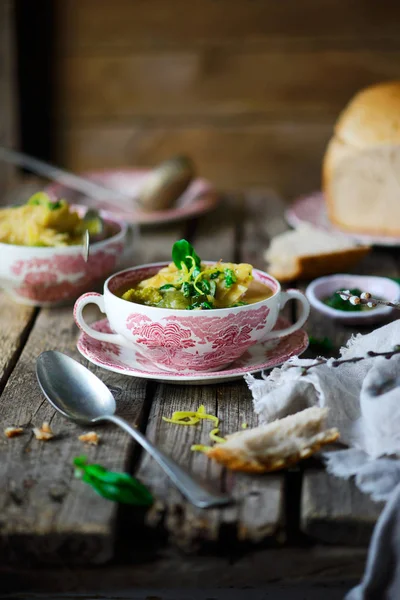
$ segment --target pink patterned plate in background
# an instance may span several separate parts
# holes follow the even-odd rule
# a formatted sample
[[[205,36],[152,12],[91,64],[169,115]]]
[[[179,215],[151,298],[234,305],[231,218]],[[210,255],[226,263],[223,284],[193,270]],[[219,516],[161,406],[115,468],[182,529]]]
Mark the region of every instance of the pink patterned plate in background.
[[[327,214],[324,196],[323,192],[315,192],[296,199],[285,212],[285,218],[289,225],[296,229],[300,224],[305,223],[309,224],[319,229],[350,237],[359,242],[366,245],[385,246],[393,247],[400,246],[400,237],[382,236],[376,236],[357,233],[353,233],[339,229],[330,222]]]
[[[161,370],[133,349],[129,349],[110,343],[95,340],[82,332],[79,337],[77,347],[81,354],[92,363],[107,370],[120,374],[178,384],[208,384],[228,381],[240,378],[247,373],[254,373],[272,368],[280,365],[293,356],[297,356],[304,352],[308,345],[308,335],[303,329],[299,329],[289,336],[253,346],[227,368],[217,371],[199,373],[195,372],[174,372]],[[103,332],[112,333],[107,318],[92,324],[93,329]],[[286,319],[279,317],[275,329],[282,329],[290,324]]]
[[[217,205],[219,197],[213,185],[207,180],[200,178],[195,178],[185,191],[177,200],[174,206],[166,210],[146,211],[137,210],[134,206],[122,205],[120,209],[115,209],[114,205],[88,198],[66,188],[59,184],[51,184],[46,189],[47,193],[58,198],[62,197],[73,203],[77,203],[109,211],[115,217],[124,221],[141,225],[146,225],[174,222],[201,215],[211,210]],[[83,176],[97,183],[102,184],[112,189],[116,189],[133,197],[137,194],[151,169],[122,168],[118,169],[99,170],[82,173]]]

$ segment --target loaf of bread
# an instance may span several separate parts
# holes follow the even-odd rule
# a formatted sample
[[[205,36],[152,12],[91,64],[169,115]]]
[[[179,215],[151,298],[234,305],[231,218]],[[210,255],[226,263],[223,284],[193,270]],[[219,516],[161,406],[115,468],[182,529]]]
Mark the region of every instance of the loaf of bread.
[[[330,141],[324,158],[322,179],[329,217],[332,223],[349,232],[388,236],[400,236],[400,81],[376,85],[360,91],[351,101],[338,118],[333,136]]]
[[[206,452],[209,457],[221,463],[232,470],[256,473],[279,470],[294,464],[300,460],[309,457],[323,446],[333,442],[339,438],[339,431],[335,428],[326,429],[325,423],[328,408],[311,407],[300,412],[258,427],[228,435],[226,443],[218,443]]]
[[[345,235],[322,231],[307,224],[303,224],[297,229],[288,231],[273,238],[270,245],[265,254],[265,258],[268,264],[268,272],[282,282],[290,281],[296,279],[310,279],[327,274],[346,271],[353,267],[371,248],[364,246],[360,246]]]

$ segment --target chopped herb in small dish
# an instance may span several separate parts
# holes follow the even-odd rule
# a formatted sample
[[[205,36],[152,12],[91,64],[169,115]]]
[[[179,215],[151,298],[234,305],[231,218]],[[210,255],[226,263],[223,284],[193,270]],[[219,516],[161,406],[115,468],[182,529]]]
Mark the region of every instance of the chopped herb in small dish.
[[[349,290],[341,289],[337,290],[332,294],[323,300],[326,305],[337,310],[348,312],[357,312],[374,310],[376,306],[371,307],[366,304],[354,304],[342,298],[339,292],[348,292],[353,296],[360,297],[363,291],[357,288],[354,288]]]
[[[370,325],[388,318],[395,309],[391,307],[377,303],[377,306],[371,306],[375,302],[359,301],[367,295],[377,300],[383,300],[397,303],[400,299],[400,284],[387,277],[346,274],[335,274],[318,278],[311,282],[306,290],[306,296],[313,308],[327,317],[347,325]]]

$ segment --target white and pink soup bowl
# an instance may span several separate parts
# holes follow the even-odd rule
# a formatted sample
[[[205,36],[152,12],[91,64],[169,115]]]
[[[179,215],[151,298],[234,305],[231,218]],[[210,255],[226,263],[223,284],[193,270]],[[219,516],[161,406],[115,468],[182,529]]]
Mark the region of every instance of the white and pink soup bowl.
[[[153,275],[169,263],[156,263],[136,267],[122,271],[108,278],[105,283],[103,295],[93,292],[82,295],[75,303],[74,316],[76,324],[89,336],[100,341],[130,348],[162,369],[169,371],[209,371],[223,368],[237,359],[250,347],[268,340],[287,336],[303,326],[308,317],[310,308],[307,299],[299,290],[282,291],[279,282],[267,273],[254,269],[253,273],[254,279],[271,288],[273,295],[256,303],[232,308],[192,311],[160,308],[137,304],[124,300],[115,294],[122,288],[132,286]],[[95,330],[86,323],[83,317],[83,308],[89,304],[96,304],[107,317],[111,327],[116,333],[103,333]],[[294,299],[301,305],[300,315],[296,323],[284,329],[272,331],[280,311],[288,301]]]
[[[37,306],[56,306],[74,302],[81,294],[102,283],[106,277],[123,266],[124,257],[128,255],[131,261],[135,235],[125,223],[112,217],[109,213],[100,210],[100,214],[112,229],[112,235],[106,239],[91,244],[88,262],[83,259],[83,247],[77,245],[61,247],[31,247],[0,243],[0,285],[17,303]],[[76,205],[72,207],[83,215],[88,208]]]

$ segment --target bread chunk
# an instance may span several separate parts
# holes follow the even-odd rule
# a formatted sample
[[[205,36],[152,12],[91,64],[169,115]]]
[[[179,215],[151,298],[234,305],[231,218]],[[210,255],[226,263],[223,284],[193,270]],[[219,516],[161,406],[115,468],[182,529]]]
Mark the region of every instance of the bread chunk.
[[[207,451],[207,455],[218,462],[233,470],[254,473],[260,473],[282,469],[294,464],[302,459],[307,458],[319,450],[323,446],[339,439],[339,431],[335,428],[326,429],[325,424],[328,408],[312,407],[262,426],[228,435],[225,443],[217,444]]]
[[[309,279],[328,274],[348,270],[358,261],[369,252],[370,248],[366,246],[359,246],[352,240],[340,234],[325,232],[315,228],[310,225],[304,224],[297,229],[288,231],[274,238],[265,254],[265,258],[268,263],[268,271],[280,281],[288,281],[299,278]]]

